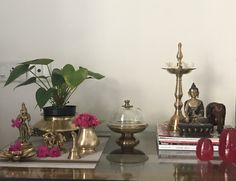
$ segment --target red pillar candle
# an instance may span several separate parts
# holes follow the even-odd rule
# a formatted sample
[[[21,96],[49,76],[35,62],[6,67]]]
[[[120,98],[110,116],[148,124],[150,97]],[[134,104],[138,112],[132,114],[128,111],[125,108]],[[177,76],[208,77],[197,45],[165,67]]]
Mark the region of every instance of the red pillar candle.
[[[226,128],[228,129],[224,129],[220,136],[219,143],[219,155],[222,160],[230,162],[236,162],[236,129],[234,128]]]
[[[196,151],[196,155],[199,160],[208,161],[208,160],[212,160],[213,158],[213,145],[211,140],[207,138],[203,138],[199,139],[199,140],[197,144]]]

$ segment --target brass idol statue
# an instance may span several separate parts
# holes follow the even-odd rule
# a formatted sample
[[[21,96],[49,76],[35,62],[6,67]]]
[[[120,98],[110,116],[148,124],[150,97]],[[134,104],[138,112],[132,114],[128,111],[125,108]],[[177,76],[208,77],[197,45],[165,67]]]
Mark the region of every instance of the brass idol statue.
[[[190,89],[189,89],[188,93],[191,98],[189,100],[185,101],[184,106],[184,110],[186,118],[186,122],[191,123],[195,123],[199,122],[200,118],[203,118],[204,116],[204,107],[203,103],[199,98],[198,100],[199,92],[199,91],[195,84],[193,83]]]
[[[24,103],[23,102],[21,108],[20,113],[18,116],[18,117],[21,121],[21,124],[19,128],[20,136],[20,140],[22,141],[23,145],[25,145],[29,144],[29,140],[31,136],[32,132],[32,129],[29,123],[31,119],[31,117],[27,110],[27,109]]]

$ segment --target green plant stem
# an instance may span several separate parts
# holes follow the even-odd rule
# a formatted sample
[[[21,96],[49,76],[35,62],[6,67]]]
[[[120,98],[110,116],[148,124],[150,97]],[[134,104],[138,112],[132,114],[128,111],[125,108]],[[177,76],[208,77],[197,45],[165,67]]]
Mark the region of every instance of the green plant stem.
[[[75,91],[77,87],[76,87],[72,90],[70,90],[66,98],[65,99],[64,103],[66,104],[66,103]]]
[[[39,83],[35,82],[40,88],[43,88]]]
[[[50,76],[51,78],[52,76],[51,70],[48,65],[46,65]]]
[[[51,87],[50,83],[47,78],[46,79],[46,80],[48,84],[48,85],[51,89]]]
[[[30,71],[42,84],[47,90],[48,88],[44,83],[34,72],[30,70]],[[42,87],[41,85],[40,87]]]
[[[52,77],[52,73],[51,70],[48,65],[46,65],[49,73],[49,77]],[[48,83],[49,87],[53,87],[49,84],[51,83],[47,80],[49,79],[46,79]]]

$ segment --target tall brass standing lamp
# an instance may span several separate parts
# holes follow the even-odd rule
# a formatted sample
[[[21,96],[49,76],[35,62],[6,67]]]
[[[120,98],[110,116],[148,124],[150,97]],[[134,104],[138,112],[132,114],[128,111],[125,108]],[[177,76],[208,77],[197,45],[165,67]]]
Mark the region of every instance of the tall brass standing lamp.
[[[175,96],[176,100],[174,104],[175,110],[174,114],[170,119],[168,126],[168,131],[175,133],[177,133],[177,128],[178,123],[183,122],[184,122],[185,118],[182,113],[182,108],[183,104],[181,100],[182,96],[183,96],[182,87],[182,76],[185,74],[189,73],[196,68],[186,67],[184,67],[183,64],[182,60],[183,56],[181,48],[182,48],[182,44],[180,42],[178,45],[177,60],[177,66],[171,66],[163,69],[167,70],[169,73],[174,74],[176,75],[176,79]]]

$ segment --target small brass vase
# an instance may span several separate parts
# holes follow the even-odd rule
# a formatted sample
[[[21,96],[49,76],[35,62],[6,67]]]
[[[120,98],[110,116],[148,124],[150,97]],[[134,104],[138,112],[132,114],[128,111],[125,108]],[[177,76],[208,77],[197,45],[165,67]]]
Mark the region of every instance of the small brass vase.
[[[91,153],[96,152],[96,148],[99,144],[99,140],[96,134],[94,127],[91,127],[87,128],[80,128],[80,130],[78,138],[78,150],[80,155],[87,154]]]

